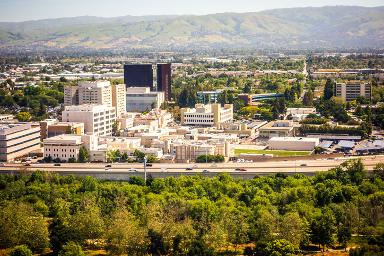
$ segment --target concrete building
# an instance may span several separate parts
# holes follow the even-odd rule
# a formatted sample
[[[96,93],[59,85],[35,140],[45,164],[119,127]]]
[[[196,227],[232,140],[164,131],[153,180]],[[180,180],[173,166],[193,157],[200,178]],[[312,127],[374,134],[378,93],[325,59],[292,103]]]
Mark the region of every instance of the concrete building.
[[[31,152],[40,149],[40,126],[34,126],[30,123],[0,123],[0,161],[11,161],[17,158],[27,155]]]
[[[222,90],[218,90],[214,91],[198,91],[197,94],[198,102],[204,104],[218,103],[217,102],[219,98],[219,95],[224,91]]]
[[[79,104],[79,100],[78,87],[76,86],[65,86],[64,91],[64,106],[78,105]]]
[[[149,111],[153,109],[159,109],[164,102],[165,98],[164,97],[164,92],[151,92],[149,87],[130,87],[126,89],[126,112],[140,112]]]
[[[274,150],[282,150],[303,151],[310,151],[314,150],[315,147],[319,145],[320,141],[318,138],[314,138],[294,137],[273,137],[268,141],[269,149]]]
[[[350,101],[355,100],[359,97],[364,97],[370,100],[372,96],[372,87],[370,84],[366,83],[362,83],[358,81],[349,81],[346,83],[336,83],[334,87],[334,96],[339,97],[340,97],[345,101]]]
[[[60,122],[56,119],[47,119],[40,122],[41,135],[41,139],[43,140],[47,138],[56,136],[64,134],[71,134],[80,135],[84,134],[84,123],[80,122]]]
[[[122,116],[126,111],[126,88],[124,84],[120,84],[118,85],[113,85],[111,86],[112,92],[112,106],[115,107],[116,111],[116,117],[118,118]]]
[[[78,158],[80,148],[83,144],[81,135],[75,135],[64,134],[48,138],[43,140],[44,148],[44,157],[50,157],[53,159],[59,159],[62,161],[68,161],[69,159],[73,159],[77,160]]]
[[[220,123],[227,123],[233,120],[233,104],[226,104],[222,108],[220,104],[210,104],[206,105],[200,104],[196,104],[194,108],[183,108],[180,110],[181,118],[181,124],[184,125],[207,126],[212,126],[219,127]]]
[[[289,137],[294,135],[295,133],[295,129],[294,131],[295,126],[293,121],[287,120],[279,120],[277,121],[272,121],[268,123],[260,128],[259,129],[259,136],[262,137],[266,138],[279,137]]]
[[[218,142],[212,143],[200,142],[182,141],[180,142],[173,142],[170,146],[172,154],[175,154],[175,161],[179,163],[186,163],[197,160],[195,159],[202,155],[222,155],[228,158],[230,155],[230,142]]]
[[[111,85],[109,81],[87,81],[85,82],[81,82],[76,86],[66,86],[64,90],[64,106],[79,105],[88,104],[112,106],[116,108],[116,116],[118,117],[125,112],[126,105],[125,84]]]
[[[66,106],[62,114],[63,122],[84,122],[84,129],[85,133],[89,134],[93,134],[99,136],[108,136],[112,135],[112,126],[116,119],[115,108],[104,105],[81,105],[77,106]]]

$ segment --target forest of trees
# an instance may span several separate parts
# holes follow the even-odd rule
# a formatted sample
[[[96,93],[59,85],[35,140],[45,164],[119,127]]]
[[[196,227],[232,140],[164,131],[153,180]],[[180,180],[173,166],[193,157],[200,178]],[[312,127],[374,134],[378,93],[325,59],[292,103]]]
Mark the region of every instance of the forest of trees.
[[[99,180],[89,177],[62,176],[38,172],[30,174],[0,175],[0,248],[39,253],[50,251],[52,255],[83,255],[85,250],[105,250],[108,255],[291,255],[305,254],[310,250],[325,250],[331,247],[342,249],[353,245],[350,255],[379,255],[383,252],[384,230],[384,164],[379,164],[373,173],[367,173],[361,161],[355,159],[327,172],[319,173],[312,177],[301,175],[287,176],[281,174],[265,177],[256,177],[250,180],[235,179],[224,173],[210,179],[201,175],[174,178],[156,179],[149,178],[146,183],[139,177],[132,178],[127,182],[116,182]]]

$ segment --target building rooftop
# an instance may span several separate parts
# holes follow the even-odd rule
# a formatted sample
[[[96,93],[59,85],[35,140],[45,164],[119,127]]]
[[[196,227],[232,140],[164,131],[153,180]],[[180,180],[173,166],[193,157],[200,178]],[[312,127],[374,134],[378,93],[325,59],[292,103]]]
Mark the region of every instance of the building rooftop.
[[[317,138],[300,137],[274,137],[269,140],[270,141],[283,141],[298,142],[302,141],[309,142],[319,142],[319,139]]]

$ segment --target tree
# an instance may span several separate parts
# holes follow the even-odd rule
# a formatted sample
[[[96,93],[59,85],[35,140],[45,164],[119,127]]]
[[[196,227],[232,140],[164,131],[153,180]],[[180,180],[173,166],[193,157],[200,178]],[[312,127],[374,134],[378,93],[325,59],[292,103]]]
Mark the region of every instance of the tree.
[[[270,242],[266,243],[257,244],[256,250],[257,254],[257,255],[266,256],[271,256],[269,255],[278,256],[293,256],[298,254],[299,250],[292,244],[288,241],[284,239],[277,239]]]
[[[31,118],[31,116],[29,112],[19,112],[18,114],[17,112],[16,119],[18,119],[18,121],[23,122],[28,122]]]
[[[48,247],[49,241],[48,226],[41,214],[36,213],[29,204],[22,203],[10,202],[4,206],[0,212],[0,246],[8,248],[14,246],[23,244],[26,245],[34,251],[39,252]]]
[[[374,177],[378,177],[382,179],[383,181],[384,179],[384,163],[378,163],[373,170],[373,173]]]
[[[139,223],[132,214],[125,209],[121,207],[112,215],[111,221],[108,228],[106,233],[107,245],[107,249],[110,253],[119,255],[124,254],[133,255],[137,255],[144,254],[146,247],[148,243],[146,236],[146,230],[139,225]]]
[[[59,256],[85,256],[85,254],[82,249],[82,247],[78,244],[74,242],[68,242],[67,244],[63,246],[62,250],[60,251]]]
[[[305,240],[306,236],[307,226],[303,220],[302,220],[297,212],[292,212],[286,214],[281,217],[279,227],[279,237],[288,241],[296,247],[298,248],[300,246],[301,242]]]
[[[276,216],[275,214],[271,214],[268,210],[263,209],[259,214],[259,216],[256,221],[254,227],[253,235],[256,241],[256,243],[259,242],[268,242],[273,240],[276,232],[277,230],[276,226],[277,222]]]
[[[332,245],[334,241],[333,238],[333,234],[336,230],[335,229],[335,218],[332,211],[328,209],[323,209],[321,214],[314,219],[311,224],[311,239],[314,244],[318,244],[323,246],[323,252],[325,248],[325,246]]]
[[[326,100],[330,100],[334,95],[334,81],[328,78],[325,85],[324,90],[324,99]]]
[[[309,91],[305,92],[303,99],[303,104],[306,106],[313,106],[313,102],[314,94],[312,90],[307,90]]]
[[[83,163],[85,163],[89,161],[89,153],[87,149],[83,146],[81,147],[80,147],[79,151],[78,162]]]
[[[24,245],[22,245],[14,247],[10,253],[10,256],[32,256],[32,252],[28,247]]]

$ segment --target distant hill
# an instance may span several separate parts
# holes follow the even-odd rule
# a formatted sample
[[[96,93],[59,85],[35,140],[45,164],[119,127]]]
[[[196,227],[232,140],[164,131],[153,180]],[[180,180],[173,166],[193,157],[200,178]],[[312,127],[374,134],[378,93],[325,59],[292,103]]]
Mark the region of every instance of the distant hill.
[[[128,16],[112,18],[84,17],[53,19],[12,23],[0,23],[0,48],[4,49],[13,48],[73,48],[98,50],[107,49],[121,50],[128,49],[173,49],[224,48],[289,48],[305,49],[324,48],[384,48],[384,7],[376,7],[372,8],[351,6],[334,6],[332,7],[278,9],[252,13],[227,13],[198,16],[189,15],[177,16]]]

